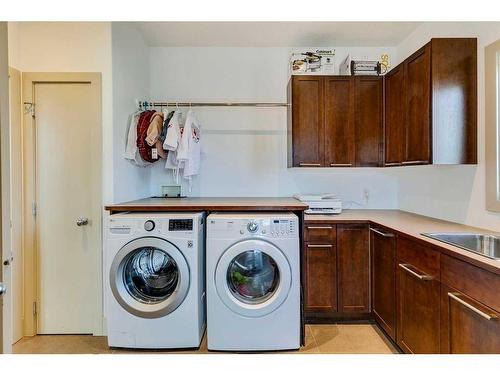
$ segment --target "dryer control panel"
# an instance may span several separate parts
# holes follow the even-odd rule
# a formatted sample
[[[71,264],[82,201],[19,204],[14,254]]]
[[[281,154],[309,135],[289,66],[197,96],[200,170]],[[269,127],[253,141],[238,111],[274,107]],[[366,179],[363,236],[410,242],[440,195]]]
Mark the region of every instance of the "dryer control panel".
[[[219,219],[209,219],[208,222],[211,232],[232,236],[230,235],[241,237],[255,236],[273,238],[292,238],[298,236],[298,219],[287,217],[272,217],[270,214],[269,217],[240,218],[236,219],[229,218]]]

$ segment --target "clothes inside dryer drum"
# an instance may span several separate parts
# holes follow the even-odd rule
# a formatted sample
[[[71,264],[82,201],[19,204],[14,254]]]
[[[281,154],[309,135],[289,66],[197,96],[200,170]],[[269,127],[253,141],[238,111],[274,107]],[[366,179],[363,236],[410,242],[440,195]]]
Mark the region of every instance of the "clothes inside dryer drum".
[[[130,254],[125,260],[125,264],[123,268],[123,278],[124,284],[129,294],[135,299],[142,303],[151,304],[162,302],[171,296],[177,288],[180,279],[179,270],[177,265],[173,258],[169,256],[166,252],[160,249],[152,247],[144,247],[136,250]]]
[[[235,257],[231,262],[228,268],[227,275],[227,283],[232,294],[239,300],[245,303],[252,304],[257,304],[262,303],[271,298],[276,291],[278,287],[280,279],[279,269],[275,261],[267,254],[258,250],[251,250],[242,253]]]

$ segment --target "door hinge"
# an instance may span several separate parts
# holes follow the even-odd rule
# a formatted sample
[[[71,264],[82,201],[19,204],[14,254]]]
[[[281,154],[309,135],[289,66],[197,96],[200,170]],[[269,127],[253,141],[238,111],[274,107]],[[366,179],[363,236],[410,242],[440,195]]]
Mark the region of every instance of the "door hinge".
[[[24,102],[24,113],[26,114],[30,113],[32,117],[35,117],[35,103],[28,102]]]
[[[37,305],[36,301],[34,302],[33,303],[33,315],[36,316],[37,314]]]
[[[32,214],[35,218],[37,214],[37,207],[35,202],[33,202],[32,205]]]

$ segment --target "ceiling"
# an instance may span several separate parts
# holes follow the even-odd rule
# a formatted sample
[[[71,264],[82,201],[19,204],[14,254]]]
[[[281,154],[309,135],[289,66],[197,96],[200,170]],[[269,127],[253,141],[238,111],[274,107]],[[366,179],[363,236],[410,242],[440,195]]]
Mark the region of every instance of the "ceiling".
[[[143,36],[145,41],[149,46],[192,47],[290,47],[313,46],[317,47],[328,46],[395,46],[404,39],[422,23],[416,22],[135,22],[134,25]]]

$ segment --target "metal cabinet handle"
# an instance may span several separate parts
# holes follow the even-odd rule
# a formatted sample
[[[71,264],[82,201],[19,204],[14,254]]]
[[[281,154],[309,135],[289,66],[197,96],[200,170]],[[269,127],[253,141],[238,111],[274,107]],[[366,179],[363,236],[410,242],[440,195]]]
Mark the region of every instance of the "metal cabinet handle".
[[[330,166],[333,167],[348,167],[352,166],[352,163],[331,163]]]
[[[307,229],[331,229],[334,227],[330,226],[307,226]]]
[[[433,279],[433,277],[425,274],[421,274],[417,272],[417,269],[413,266],[409,264],[401,264],[400,262],[399,267],[401,268],[407,272],[414,276],[420,280],[424,281],[428,281]]]
[[[0,283],[0,296],[6,293],[6,288],[3,283]]]
[[[477,314],[482,317],[488,320],[498,320],[498,316],[495,314],[483,311],[478,307],[472,305],[473,302],[471,303],[461,298],[467,298],[459,293],[457,293],[447,292],[448,296],[469,309]]]
[[[394,234],[390,233],[385,233],[381,231],[374,228],[370,228],[370,232],[371,231],[380,235],[384,237],[391,237],[389,238],[395,237]]]
[[[308,244],[307,247],[314,248],[330,248],[333,246],[331,245],[318,245]]]
[[[89,221],[88,218],[79,217],[78,219],[77,217],[76,224],[78,226],[83,226],[87,225]]]
[[[428,161],[424,160],[416,160],[414,161],[404,161],[400,164],[406,165],[417,164],[421,164],[428,163]]]
[[[299,163],[299,166],[310,167],[317,166],[321,166],[321,164],[319,163]]]

